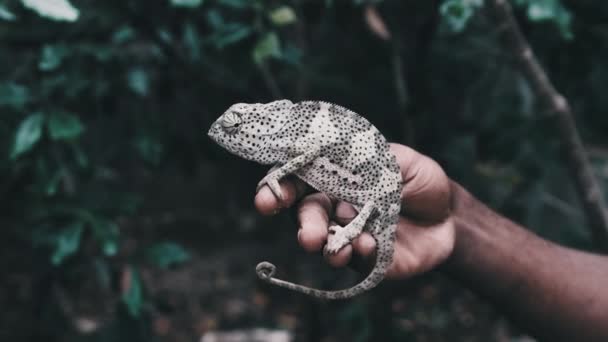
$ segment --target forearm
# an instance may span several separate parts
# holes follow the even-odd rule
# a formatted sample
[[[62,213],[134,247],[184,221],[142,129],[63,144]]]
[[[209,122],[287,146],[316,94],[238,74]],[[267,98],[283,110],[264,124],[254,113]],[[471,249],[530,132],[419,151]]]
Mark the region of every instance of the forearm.
[[[608,341],[608,257],[581,252],[562,247],[542,239],[489,209],[453,182],[453,216],[455,220],[456,236],[454,251],[444,266],[446,272],[495,304],[514,321],[536,336],[548,340]]]

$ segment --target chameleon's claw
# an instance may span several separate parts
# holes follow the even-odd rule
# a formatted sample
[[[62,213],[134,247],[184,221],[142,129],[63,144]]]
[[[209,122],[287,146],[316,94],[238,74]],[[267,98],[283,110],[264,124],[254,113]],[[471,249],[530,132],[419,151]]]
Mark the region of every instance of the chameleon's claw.
[[[340,229],[344,228],[340,226],[330,226],[329,229],[329,233],[328,237],[327,242],[324,249],[327,254],[335,254],[350,242],[343,234],[340,234]]]
[[[265,185],[267,185],[275,196],[279,201],[279,202],[283,202],[284,198],[284,197],[281,190],[280,185],[277,179],[268,175],[267,175],[259,182],[256,189],[256,193]]]

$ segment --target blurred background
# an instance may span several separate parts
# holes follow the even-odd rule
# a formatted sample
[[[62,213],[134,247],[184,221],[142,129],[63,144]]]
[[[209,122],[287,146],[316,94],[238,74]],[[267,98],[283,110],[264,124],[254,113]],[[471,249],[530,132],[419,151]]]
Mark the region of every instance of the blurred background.
[[[437,160],[450,175],[491,207],[553,241],[579,248],[594,248],[552,118],[547,115],[498,37],[502,26],[487,15],[483,0],[288,1],[236,0],[0,0],[0,270],[0,339],[8,341],[180,341],[254,341],[353,341],[530,341],[493,308],[449,278],[434,272],[409,281],[386,282],[372,292],[347,302],[326,303],[264,285],[255,278],[254,267],[261,259],[277,262],[281,278],[322,288],[338,288],[354,284],[359,276],[348,270],[332,270],[319,255],[306,255],[296,243],[296,222],[288,210],[272,218],[261,217],[253,208],[254,190],[267,168],[232,156],[213,144],[205,134],[211,123],[233,103],[312,99],[336,102],[365,116],[392,141],[407,144]],[[557,88],[569,99],[596,174],[606,192],[608,180],[608,72],[608,2],[587,0],[512,0],[518,22]]]

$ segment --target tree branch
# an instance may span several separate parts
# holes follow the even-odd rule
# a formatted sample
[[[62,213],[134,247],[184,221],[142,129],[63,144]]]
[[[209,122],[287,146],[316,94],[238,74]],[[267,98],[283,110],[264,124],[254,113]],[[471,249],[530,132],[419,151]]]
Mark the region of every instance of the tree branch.
[[[505,46],[514,55],[522,72],[530,84],[537,97],[555,118],[559,136],[564,149],[566,162],[576,185],[589,225],[595,243],[604,251],[608,251],[608,212],[599,183],[594,174],[576,126],[572,110],[566,98],[556,90],[543,68],[538,61],[528,42],[521,31],[513,15],[512,9],[507,0],[493,0],[486,2],[491,14],[495,18],[498,26],[502,28],[501,35]]]

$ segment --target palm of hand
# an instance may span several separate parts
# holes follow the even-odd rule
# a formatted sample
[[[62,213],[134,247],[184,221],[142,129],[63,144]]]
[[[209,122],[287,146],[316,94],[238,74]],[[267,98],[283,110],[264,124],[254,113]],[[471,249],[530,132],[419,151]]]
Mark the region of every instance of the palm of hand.
[[[399,278],[411,276],[432,269],[448,258],[454,246],[454,224],[450,214],[450,181],[437,163],[409,148],[402,145],[392,144],[390,149],[395,155],[400,166],[405,184],[402,195],[403,204],[401,217],[397,228],[393,263],[388,272],[386,277]],[[334,203],[321,192],[305,196],[298,204],[298,216],[300,227],[298,234],[299,241],[303,248],[312,252],[320,251],[327,240],[328,228],[334,220],[342,225],[348,223],[357,214],[350,205],[344,202]],[[280,208],[292,206],[298,197],[305,192],[305,185],[297,180],[281,182],[281,191],[285,195],[281,204],[267,187],[263,187],[256,196],[255,203],[258,210],[263,214],[275,214]],[[364,233],[336,254],[325,256],[331,265],[338,267],[347,265],[354,254],[365,259],[372,259],[375,249],[375,242],[371,235]]]

